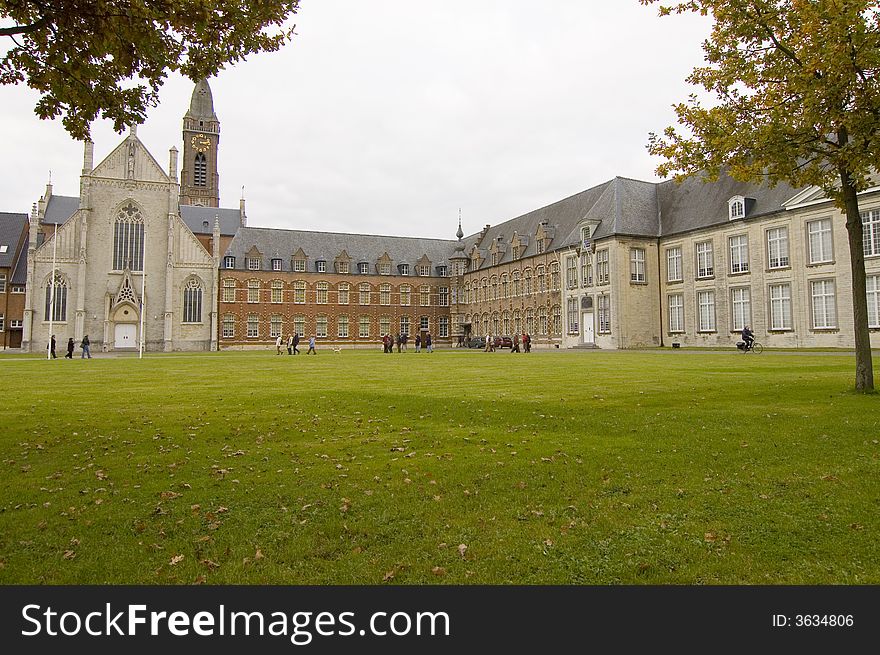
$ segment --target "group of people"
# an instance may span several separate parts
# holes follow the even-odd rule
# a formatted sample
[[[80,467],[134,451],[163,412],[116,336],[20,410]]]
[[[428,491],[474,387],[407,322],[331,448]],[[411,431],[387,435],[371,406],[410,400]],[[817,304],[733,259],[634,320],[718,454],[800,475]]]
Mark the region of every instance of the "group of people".
[[[524,332],[521,336],[515,333],[511,339],[510,352],[515,353],[523,352],[528,353],[531,351],[531,339],[530,334]],[[485,340],[485,352],[495,352],[496,348],[494,339],[491,334],[487,334]]]
[[[290,355],[300,354],[298,347],[300,341],[300,337],[298,333],[293,333],[287,337],[286,344],[287,354]],[[281,355],[284,342],[282,335],[279,334],[276,339],[276,355]],[[315,337],[311,336],[308,341],[309,346],[306,354],[316,354],[315,343]]]
[[[394,346],[396,345],[398,353],[406,351],[409,339],[409,335],[399,333],[395,335],[387,334],[382,337],[383,353],[390,353],[394,352]],[[415,352],[421,352],[423,344],[426,352],[433,352],[433,340],[430,332],[427,332],[423,338],[419,332],[414,337]]]
[[[82,351],[81,358],[91,358],[90,349],[90,343],[88,335],[84,335],[84,336],[80,343],[80,347]],[[47,347],[50,355],[52,359],[56,359],[56,336],[53,334]],[[64,358],[73,359],[73,355],[75,348],[75,343],[73,337],[70,337],[67,344],[67,351]]]

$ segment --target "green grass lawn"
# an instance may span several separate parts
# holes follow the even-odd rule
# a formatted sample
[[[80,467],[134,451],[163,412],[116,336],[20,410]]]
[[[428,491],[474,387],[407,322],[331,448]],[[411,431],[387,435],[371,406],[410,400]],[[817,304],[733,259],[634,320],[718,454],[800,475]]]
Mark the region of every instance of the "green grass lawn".
[[[880,466],[880,397],[851,393],[855,361],[843,355],[545,352],[522,354],[445,351],[432,354],[322,351],[315,357],[256,352],[51,361],[27,357],[0,358],[3,401],[0,474],[0,583],[546,584],[880,584]]]

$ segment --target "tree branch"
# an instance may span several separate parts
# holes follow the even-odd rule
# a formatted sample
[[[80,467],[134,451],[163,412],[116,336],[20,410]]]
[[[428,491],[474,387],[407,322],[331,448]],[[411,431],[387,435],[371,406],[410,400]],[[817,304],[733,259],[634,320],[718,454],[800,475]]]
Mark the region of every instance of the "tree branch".
[[[53,19],[53,15],[46,15],[30,25],[17,26],[2,28],[0,28],[0,36],[12,36],[30,33],[38,31],[42,29],[51,23]]]

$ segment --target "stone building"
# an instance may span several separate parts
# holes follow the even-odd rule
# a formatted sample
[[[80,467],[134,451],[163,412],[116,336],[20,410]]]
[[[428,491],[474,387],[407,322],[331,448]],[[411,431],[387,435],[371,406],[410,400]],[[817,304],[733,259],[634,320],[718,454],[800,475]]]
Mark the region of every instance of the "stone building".
[[[28,231],[28,214],[0,213],[0,349],[21,348],[26,280],[25,278]]]

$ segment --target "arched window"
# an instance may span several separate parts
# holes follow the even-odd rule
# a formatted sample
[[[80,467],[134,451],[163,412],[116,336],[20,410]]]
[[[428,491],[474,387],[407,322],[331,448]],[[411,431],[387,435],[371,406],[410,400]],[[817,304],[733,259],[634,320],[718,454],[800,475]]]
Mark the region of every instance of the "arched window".
[[[235,302],[236,280],[227,278],[223,280],[223,302]]]
[[[391,284],[385,283],[380,285],[380,305],[386,306],[391,304],[391,292],[392,288]]]
[[[132,201],[128,201],[126,205],[119,210],[115,222],[114,231],[113,270],[120,270],[128,269],[134,271],[143,271],[144,239],[144,222],[140,209]]]
[[[370,304],[370,296],[371,286],[367,283],[363,283],[359,285],[359,305],[365,306]]]
[[[196,154],[194,165],[194,186],[199,187],[207,187],[207,162],[204,153],[200,152]]]
[[[320,281],[316,283],[316,304],[328,304],[328,296],[329,284],[324,281]]]
[[[202,323],[202,286],[200,281],[195,278],[191,278],[186,284],[184,288],[183,305],[183,323]]]
[[[501,275],[501,298],[509,298],[509,291],[508,276],[506,273]]]
[[[399,289],[400,299],[400,306],[409,306],[411,303],[411,287],[408,285],[401,285]]]
[[[66,318],[67,280],[56,272],[53,284],[51,279],[47,281],[45,303],[45,310],[44,315],[46,321],[65,322]]]

